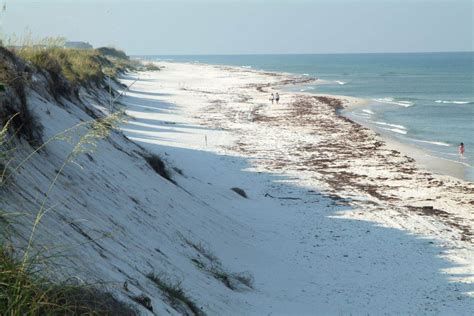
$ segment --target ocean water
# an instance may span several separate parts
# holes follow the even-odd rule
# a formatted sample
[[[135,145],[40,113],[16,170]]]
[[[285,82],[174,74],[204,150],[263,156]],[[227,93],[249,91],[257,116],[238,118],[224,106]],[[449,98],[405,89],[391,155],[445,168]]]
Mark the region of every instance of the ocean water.
[[[326,54],[304,55],[268,55],[146,56],[146,58],[156,60],[168,60],[239,66],[262,70],[292,73],[325,80],[323,84],[299,86],[290,89],[310,92],[352,96],[367,99],[369,104],[348,114],[354,119],[371,127],[381,133],[388,135],[411,145],[419,147],[438,157],[466,165],[466,179],[474,181],[474,52],[462,53],[413,53],[367,54]],[[464,157],[458,156],[458,146],[462,141],[465,145],[466,152]]]

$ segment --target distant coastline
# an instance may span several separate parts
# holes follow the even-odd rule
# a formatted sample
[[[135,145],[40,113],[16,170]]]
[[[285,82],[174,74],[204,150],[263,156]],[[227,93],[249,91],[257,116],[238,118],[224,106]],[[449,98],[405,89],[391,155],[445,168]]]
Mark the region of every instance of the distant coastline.
[[[453,175],[464,180],[474,181],[474,141],[469,138],[474,132],[469,119],[474,117],[474,98],[470,84],[474,80],[467,67],[474,53],[470,52],[432,52],[428,53],[345,54],[260,55],[166,56],[146,56],[146,60],[160,60],[234,66],[255,70],[297,75],[316,79],[301,86],[284,87],[288,91],[339,96],[351,96],[361,100],[366,107],[351,117],[361,124],[375,130],[385,137],[403,144],[407,154],[417,155],[418,159],[422,164],[437,173]],[[467,144],[466,157],[461,160],[457,155],[457,145],[462,141]],[[386,67],[372,67],[372,60],[375,65],[388,63]],[[430,160],[435,160],[436,168],[431,168]],[[450,167],[438,167],[442,165],[449,165]]]

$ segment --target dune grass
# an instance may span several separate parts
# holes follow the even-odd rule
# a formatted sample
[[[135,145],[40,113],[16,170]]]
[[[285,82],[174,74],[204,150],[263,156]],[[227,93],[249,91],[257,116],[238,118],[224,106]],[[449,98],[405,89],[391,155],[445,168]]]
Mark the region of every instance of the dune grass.
[[[26,265],[22,262],[13,258],[13,254],[8,251],[5,247],[0,247],[0,315],[36,315],[137,315],[137,311],[129,305],[118,300],[108,292],[104,292],[93,286],[87,285],[77,285],[69,283],[53,283],[41,276],[37,268],[34,260],[29,261]]]
[[[14,53],[19,57],[30,62],[37,67],[53,74],[60,74],[66,78],[72,85],[86,85],[92,83],[101,83],[106,76],[116,78],[120,72],[126,69],[132,69],[137,66],[137,62],[130,60],[128,56],[123,52],[112,48],[104,48],[89,50],[73,49],[57,47],[47,47],[27,46],[15,50]]]
[[[151,273],[146,276],[161,290],[174,308],[180,311],[183,307],[190,310],[194,315],[199,316],[204,316],[205,314],[186,294],[183,289],[180,282],[172,282],[168,277],[163,274],[157,274]],[[188,313],[183,312],[184,315]]]
[[[27,47],[21,49],[16,52],[19,57],[29,61],[37,67],[46,70],[51,73],[60,73],[71,83],[76,85],[93,82],[97,83],[104,79],[104,75],[103,68],[108,64],[104,57],[98,52],[94,50],[81,50],[57,48],[53,47],[44,49],[44,48]]]

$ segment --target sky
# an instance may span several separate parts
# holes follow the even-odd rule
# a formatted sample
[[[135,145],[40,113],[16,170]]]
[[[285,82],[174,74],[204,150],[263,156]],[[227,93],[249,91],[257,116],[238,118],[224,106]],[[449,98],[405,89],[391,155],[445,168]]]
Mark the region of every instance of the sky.
[[[431,52],[446,51],[473,51],[473,41],[474,17],[473,0],[266,0],[219,0],[176,0],[172,1],[154,0],[97,0],[0,0],[7,5],[6,11],[2,13],[0,22],[3,33],[20,37],[26,33],[32,33],[34,37],[63,36],[75,41],[86,41],[96,46],[114,45],[132,55],[217,54],[277,54],[300,53]]]

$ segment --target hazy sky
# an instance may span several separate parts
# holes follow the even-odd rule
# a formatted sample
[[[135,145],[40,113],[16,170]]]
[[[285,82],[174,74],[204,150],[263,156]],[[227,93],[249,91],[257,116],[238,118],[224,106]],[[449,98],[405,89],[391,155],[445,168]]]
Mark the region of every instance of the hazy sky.
[[[36,36],[64,36],[71,40],[90,41],[94,46],[113,45],[124,49],[130,54],[203,54],[308,53],[397,52],[432,51],[473,51],[473,0],[290,0],[243,0],[177,0],[173,1],[91,0],[0,0],[7,5],[7,10],[1,15],[2,31],[19,35],[29,30]]]

